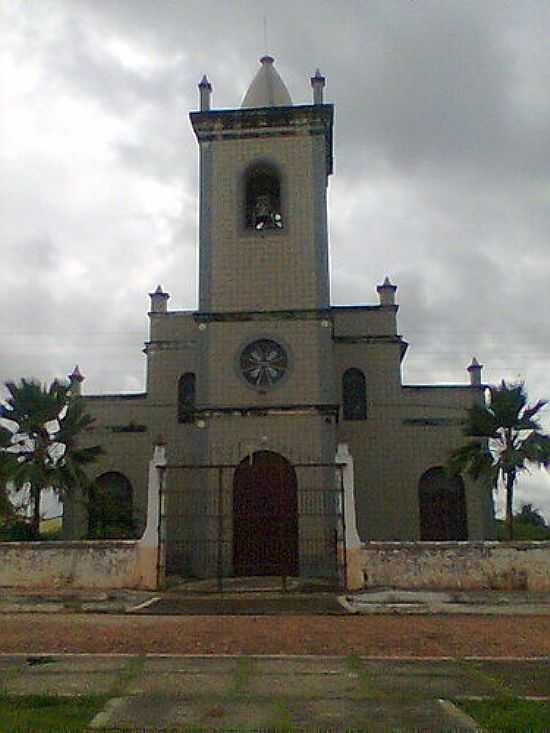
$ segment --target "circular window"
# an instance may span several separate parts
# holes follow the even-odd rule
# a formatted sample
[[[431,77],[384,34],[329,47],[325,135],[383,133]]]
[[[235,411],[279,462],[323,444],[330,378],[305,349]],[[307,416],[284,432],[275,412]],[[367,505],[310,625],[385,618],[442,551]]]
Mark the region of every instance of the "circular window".
[[[278,383],[286,373],[288,368],[288,358],[285,349],[275,341],[268,339],[259,339],[246,346],[241,353],[240,360],[240,367],[242,375],[250,385],[259,388],[268,388]]]

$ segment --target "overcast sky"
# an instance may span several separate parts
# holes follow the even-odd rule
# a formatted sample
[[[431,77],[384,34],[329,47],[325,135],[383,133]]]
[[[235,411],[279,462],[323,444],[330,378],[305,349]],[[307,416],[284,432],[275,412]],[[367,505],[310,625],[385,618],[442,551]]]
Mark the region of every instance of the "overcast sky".
[[[143,391],[145,361],[140,349],[147,337],[148,293],[160,283],[171,295],[170,308],[194,309],[197,302],[197,147],[187,114],[197,108],[197,83],[205,72],[214,86],[213,107],[237,108],[265,50],[270,51],[295,103],[311,103],[310,77],[318,66],[327,78],[326,100],[335,104],[335,171],[329,186],[332,296],[334,304],[377,303],[375,287],[387,273],[398,286],[400,332],[411,345],[404,364],[404,383],[463,382],[473,354],[484,364],[486,381],[525,379],[531,398],[550,397],[550,93],[550,3],[545,0],[300,0],[257,1],[171,0],[1,0],[0,206],[2,266],[0,273],[0,381],[32,375],[43,380],[66,376],[77,362],[86,378],[84,392]],[[530,500],[550,515],[550,478],[537,473],[524,484],[518,500]]]

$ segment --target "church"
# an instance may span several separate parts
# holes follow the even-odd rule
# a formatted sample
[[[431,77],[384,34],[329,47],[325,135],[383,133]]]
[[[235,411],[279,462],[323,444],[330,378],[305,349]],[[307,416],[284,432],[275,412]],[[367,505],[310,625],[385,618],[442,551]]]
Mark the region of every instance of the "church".
[[[403,385],[400,370],[408,347],[397,328],[396,286],[387,278],[377,286],[376,303],[357,306],[331,306],[326,192],[333,169],[333,106],[324,102],[325,79],[318,70],[311,79],[312,104],[295,105],[270,56],[265,56],[238,109],[212,109],[212,87],[205,76],[199,84],[200,109],[189,114],[200,154],[199,227],[199,294],[197,311],[169,310],[169,295],[159,286],[150,295],[150,334],[145,346],[147,362],[146,392],[137,394],[83,395],[87,411],[97,419],[91,439],[106,450],[95,468],[97,483],[88,497],[65,504],[65,537],[138,537],[145,523],[148,463],[154,442],[161,436],[168,458],[164,490],[167,571],[180,576],[284,575],[304,577],[330,575],[339,559],[335,550],[342,509],[338,483],[337,447],[346,445],[354,466],[354,503],[360,541],[431,541],[491,539],[494,533],[492,496],[472,481],[447,478],[444,468],[449,452],[463,443],[462,427],[466,409],[484,396],[480,364],[473,359],[464,385]],[[77,368],[70,377],[74,393],[80,393],[83,378]]]

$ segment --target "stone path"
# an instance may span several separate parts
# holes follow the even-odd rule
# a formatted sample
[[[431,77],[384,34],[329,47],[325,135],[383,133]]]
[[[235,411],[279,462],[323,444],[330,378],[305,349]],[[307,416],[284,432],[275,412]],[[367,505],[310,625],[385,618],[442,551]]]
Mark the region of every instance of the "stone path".
[[[216,581],[208,581],[182,584],[169,590],[154,592],[121,590],[115,591],[50,590],[38,591],[0,587],[0,614],[29,613],[90,613],[174,615],[332,615],[336,614],[383,615],[423,615],[550,616],[550,593],[491,591],[415,591],[392,589],[377,589],[342,595],[322,589],[305,590],[293,588],[289,581],[290,592],[281,592],[279,579],[270,579],[263,586],[254,579],[254,586],[244,583],[242,579],[229,579],[225,581],[227,591],[221,594],[215,592]],[[240,584],[231,581],[239,580]]]
[[[477,730],[476,723],[459,712],[452,702],[465,697],[508,695],[550,697],[550,659],[496,661],[467,659],[425,660],[384,660],[361,657],[255,656],[232,657],[104,655],[0,655],[0,687],[9,694],[105,694],[111,697],[103,712],[95,718],[94,727],[121,727],[158,729],[189,725],[216,730],[227,729],[289,727],[330,728],[334,731],[369,726],[369,731],[407,730]]]

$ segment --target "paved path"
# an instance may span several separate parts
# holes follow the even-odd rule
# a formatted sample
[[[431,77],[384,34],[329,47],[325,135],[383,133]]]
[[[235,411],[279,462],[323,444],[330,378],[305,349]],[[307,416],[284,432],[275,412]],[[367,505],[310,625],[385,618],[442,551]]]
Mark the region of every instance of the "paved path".
[[[160,729],[188,725],[216,730],[244,728],[253,729],[296,726],[337,730],[369,727],[369,731],[405,730],[477,730],[477,726],[453,705],[463,697],[508,695],[550,697],[550,599],[548,595],[493,593],[412,593],[404,591],[373,591],[351,597],[342,605],[330,594],[282,594],[199,596],[170,591],[164,593],[51,591],[43,594],[0,591],[0,690],[10,693],[103,694],[110,700],[95,721],[96,726]],[[215,606],[222,615],[202,615]]]
[[[130,727],[155,729],[189,725],[212,729],[304,726],[337,730],[369,726],[369,731],[404,730],[476,730],[476,724],[461,714],[452,702],[465,697],[510,694],[521,696],[550,696],[550,658],[526,661],[500,661],[462,659],[432,660],[384,660],[361,657],[256,656],[236,657],[101,655],[0,655],[0,685],[9,694],[105,694],[111,698],[93,724],[97,727]]]
[[[324,590],[281,592],[279,580],[270,583],[253,591],[247,581],[259,579],[230,579],[226,582],[226,593],[215,593],[216,581],[204,581],[194,584],[184,584],[169,590],[154,592],[122,590],[114,591],[84,591],[76,589],[51,589],[42,591],[7,588],[0,588],[0,614],[27,613],[92,613],[174,615],[331,615],[335,614],[392,615],[450,615],[523,616],[527,615],[550,616],[550,593],[490,591],[414,591],[391,589],[377,589],[342,595]],[[240,581],[240,588],[236,583],[230,584],[229,580]]]

